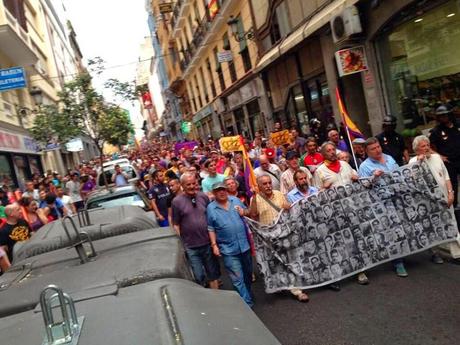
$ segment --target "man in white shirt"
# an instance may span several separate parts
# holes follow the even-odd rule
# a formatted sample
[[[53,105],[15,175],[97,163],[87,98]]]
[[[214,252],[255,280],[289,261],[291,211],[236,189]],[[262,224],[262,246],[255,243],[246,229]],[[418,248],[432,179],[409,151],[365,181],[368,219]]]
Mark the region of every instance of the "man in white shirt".
[[[61,200],[63,204],[65,209],[67,209],[67,215],[72,215],[76,213],[77,211],[73,203],[73,202],[72,198],[64,193],[64,189],[61,187],[57,187],[56,190],[56,194],[57,198]]]
[[[256,176],[257,177],[267,175],[271,178],[272,184],[272,189],[275,190],[280,190],[281,171],[279,167],[275,164],[271,164],[266,154],[260,156],[259,160],[260,166],[253,170]]]
[[[66,183],[66,188],[74,204],[75,210],[83,209],[84,203],[80,193],[80,187],[79,174],[75,172],[71,174],[71,180]]]
[[[37,190],[34,187],[34,183],[31,181],[27,181],[25,184],[25,190],[23,194],[24,197],[28,197],[38,202],[40,201],[38,188]]]

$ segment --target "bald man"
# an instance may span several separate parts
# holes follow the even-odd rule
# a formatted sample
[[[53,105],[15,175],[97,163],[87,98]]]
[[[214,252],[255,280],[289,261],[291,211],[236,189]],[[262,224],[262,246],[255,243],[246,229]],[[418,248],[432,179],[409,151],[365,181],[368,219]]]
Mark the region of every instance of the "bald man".
[[[22,219],[22,213],[19,204],[14,203],[5,207],[6,222],[0,230],[0,246],[6,250],[9,260],[12,261],[13,257],[13,248],[16,243],[24,241],[29,239],[31,235],[31,231],[29,226],[27,222]]]
[[[340,151],[348,151],[348,148],[346,142],[340,138],[339,132],[335,129],[333,129],[328,132],[328,139],[335,144],[337,150]]]
[[[255,169],[254,172],[257,178],[258,177],[266,175],[270,176],[272,183],[272,189],[275,190],[280,190],[280,183],[281,173],[282,173],[279,167],[275,164],[271,164],[267,155],[264,154],[260,156],[259,160],[260,166]]]

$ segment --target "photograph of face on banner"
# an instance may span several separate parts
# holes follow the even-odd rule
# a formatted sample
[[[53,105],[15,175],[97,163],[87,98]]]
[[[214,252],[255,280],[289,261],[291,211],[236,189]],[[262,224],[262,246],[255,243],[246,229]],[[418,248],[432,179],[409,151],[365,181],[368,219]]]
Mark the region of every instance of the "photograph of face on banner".
[[[454,240],[458,232],[453,210],[448,208],[443,193],[428,167],[414,163],[377,178],[363,178],[351,184],[321,191],[294,204],[288,212],[283,212],[272,226],[260,226],[257,222],[249,221],[249,225],[253,232],[257,249],[256,256],[259,267],[264,277],[266,292],[270,293],[295,287],[304,289],[322,286],[358,273],[377,265],[424,250]]]

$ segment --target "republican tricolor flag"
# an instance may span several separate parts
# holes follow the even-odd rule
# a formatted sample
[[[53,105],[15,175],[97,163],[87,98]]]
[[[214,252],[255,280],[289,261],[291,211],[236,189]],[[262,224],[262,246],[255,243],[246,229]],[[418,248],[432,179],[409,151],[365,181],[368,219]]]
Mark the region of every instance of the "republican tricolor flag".
[[[340,114],[344,125],[348,133],[350,141],[352,141],[357,138],[363,138],[364,140],[364,136],[353,121],[351,119],[348,113],[347,112],[342,100],[338,87],[336,89],[336,97],[338,104]]]
[[[219,10],[219,5],[217,0],[207,0],[207,5],[209,13],[210,20],[211,19],[213,19],[215,17]]]

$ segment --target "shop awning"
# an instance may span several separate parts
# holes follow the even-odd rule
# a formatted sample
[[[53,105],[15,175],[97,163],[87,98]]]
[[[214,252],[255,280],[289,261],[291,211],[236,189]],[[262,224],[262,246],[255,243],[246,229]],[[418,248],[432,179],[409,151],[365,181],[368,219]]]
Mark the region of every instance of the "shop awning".
[[[294,47],[303,41],[312,34],[330,21],[332,17],[338,14],[348,7],[353,5],[360,0],[337,0],[332,2],[320,11],[304,24],[294,31],[278,44],[263,55],[255,70],[259,72]]]

